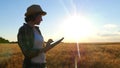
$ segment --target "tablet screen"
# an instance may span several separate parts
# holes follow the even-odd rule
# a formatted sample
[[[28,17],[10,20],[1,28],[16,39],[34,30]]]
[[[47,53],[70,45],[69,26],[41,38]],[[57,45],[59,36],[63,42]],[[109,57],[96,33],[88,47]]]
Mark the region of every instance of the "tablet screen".
[[[56,45],[60,43],[64,38],[63,36],[62,38],[51,43],[49,44],[52,45]]]

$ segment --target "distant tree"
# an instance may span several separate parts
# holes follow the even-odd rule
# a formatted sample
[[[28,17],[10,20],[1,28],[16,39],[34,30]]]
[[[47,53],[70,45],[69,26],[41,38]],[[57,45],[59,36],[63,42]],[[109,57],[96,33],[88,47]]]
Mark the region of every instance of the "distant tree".
[[[0,43],[9,43],[9,40],[3,39],[5,38],[0,37]]]
[[[16,41],[12,41],[9,43],[19,43]]]

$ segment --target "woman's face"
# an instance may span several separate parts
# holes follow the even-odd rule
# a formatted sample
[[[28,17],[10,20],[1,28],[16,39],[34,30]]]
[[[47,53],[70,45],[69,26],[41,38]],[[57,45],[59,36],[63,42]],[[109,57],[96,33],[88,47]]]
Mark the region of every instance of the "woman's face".
[[[37,25],[39,25],[41,22],[42,20],[43,22],[42,15],[38,15],[36,18],[35,23]]]

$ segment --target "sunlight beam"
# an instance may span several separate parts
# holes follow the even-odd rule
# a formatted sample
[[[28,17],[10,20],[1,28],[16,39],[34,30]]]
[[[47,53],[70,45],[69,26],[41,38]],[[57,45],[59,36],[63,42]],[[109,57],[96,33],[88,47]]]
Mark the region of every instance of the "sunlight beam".
[[[77,14],[75,13],[77,13],[77,9],[75,3],[74,4],[73,0],[70,0],[71,4],[73,8],[73,13]]]
[[[65,10],[68,15],[70,15],[70,13],[64,3],[63,0],[59,0]]]
[[[79,43],[77,41],[77,47],[78,57],[81,58],[80,54]]]

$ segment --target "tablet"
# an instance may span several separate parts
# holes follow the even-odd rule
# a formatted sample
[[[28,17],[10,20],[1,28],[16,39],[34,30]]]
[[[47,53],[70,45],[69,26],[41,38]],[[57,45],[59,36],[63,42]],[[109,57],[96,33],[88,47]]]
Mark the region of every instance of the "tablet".
[[[52,46],[54,46],[60,43],[64,38],[63,36],[62,38],[51,43],[49,44]]]

